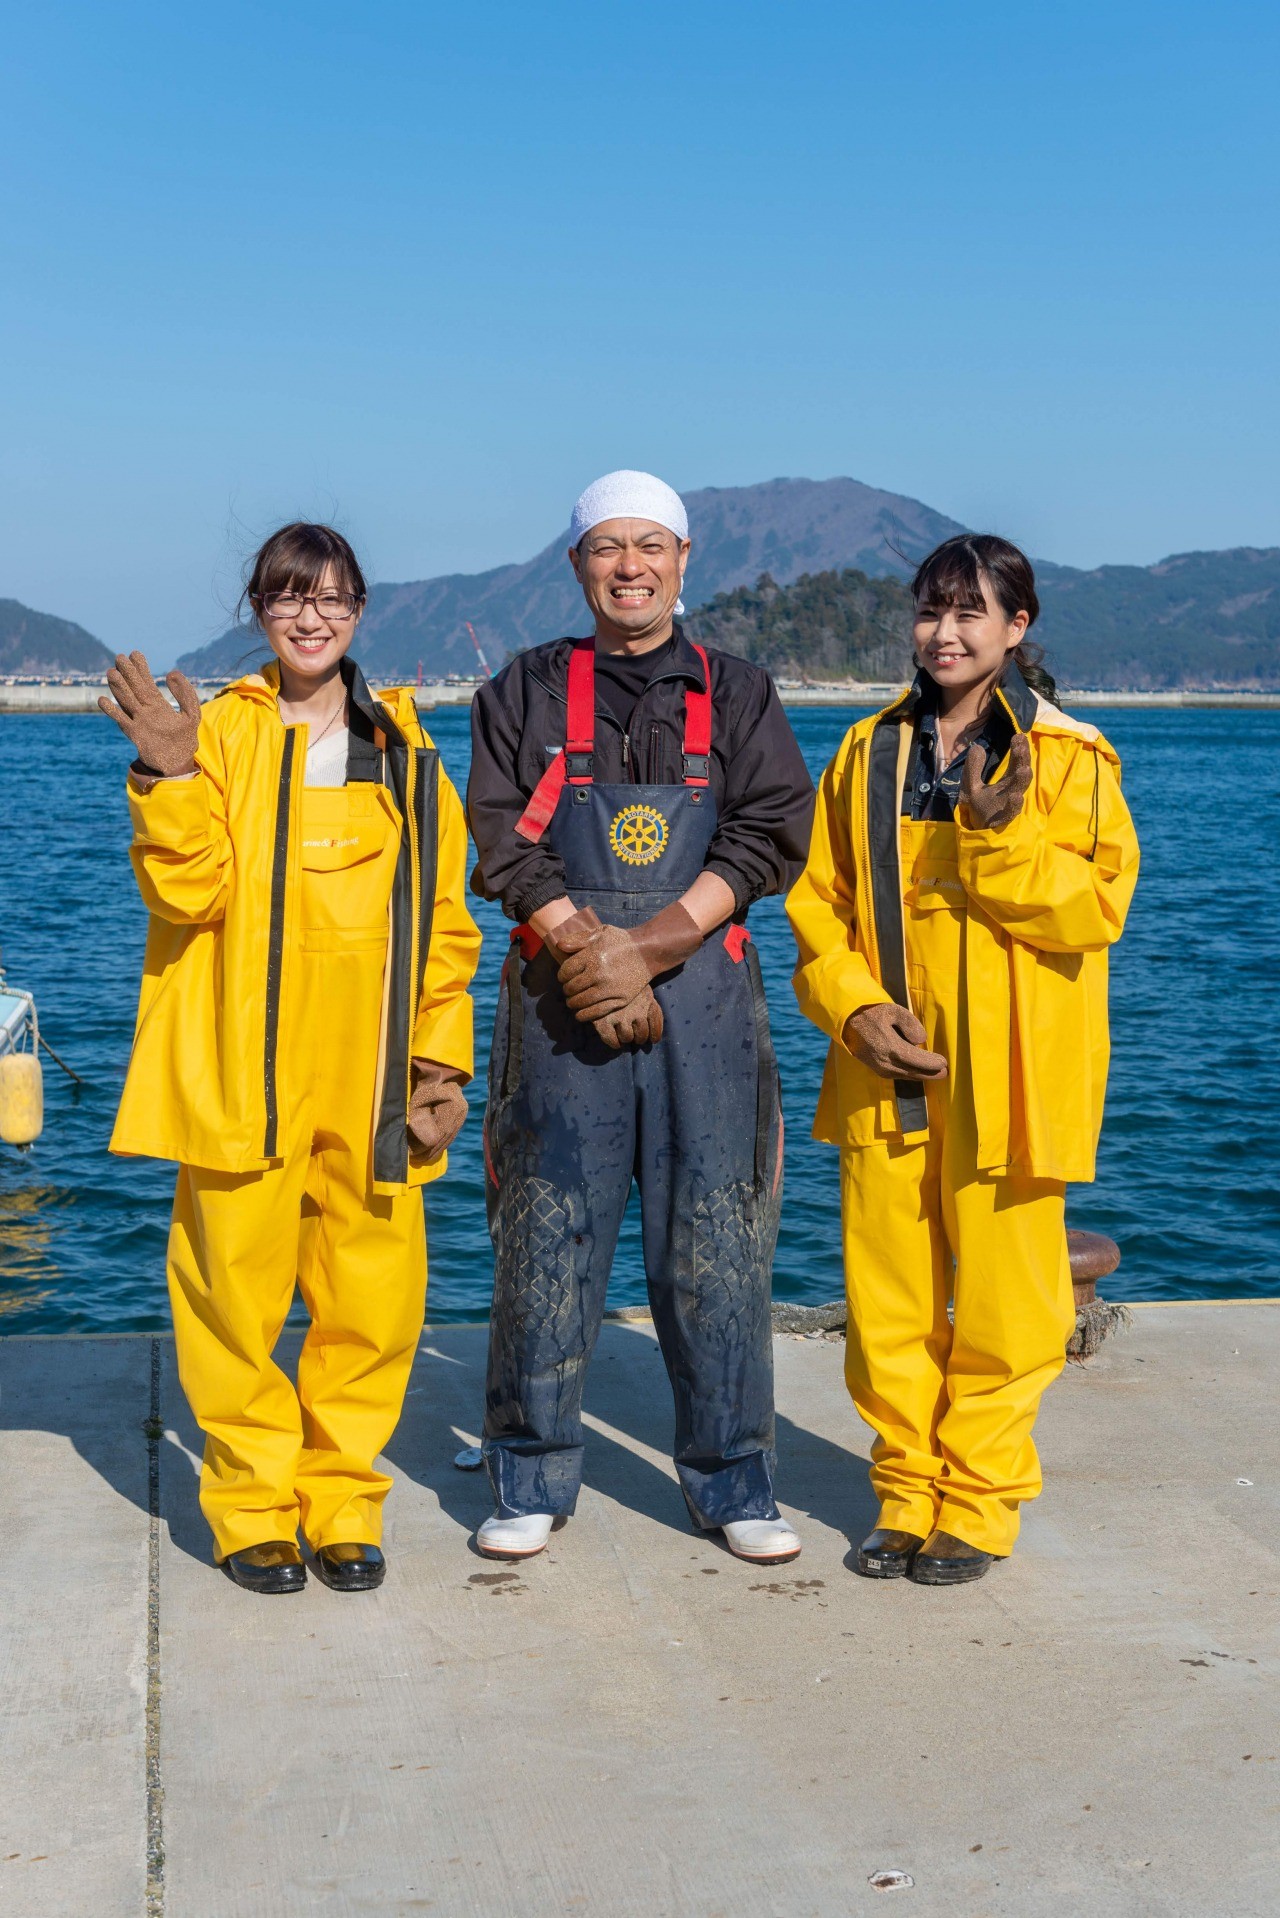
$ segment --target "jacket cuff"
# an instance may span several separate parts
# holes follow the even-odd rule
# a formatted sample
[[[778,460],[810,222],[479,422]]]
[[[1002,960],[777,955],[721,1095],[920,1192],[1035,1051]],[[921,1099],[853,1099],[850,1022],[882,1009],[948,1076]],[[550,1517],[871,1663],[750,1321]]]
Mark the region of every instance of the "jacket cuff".
[[[999,829],[986,829],[963,825],[958,808],[956,820],[957,865],[960,878],[967,892],[980,899],[982,868],[1002,872],[1023,865],[1033,857],[1037,836],[1037,824],[1024,803],[1024,809],[1014,821]]]
[[[873,977],[865,963],[850,955],[852,963],[836,972],[824,971],[815,976],[806,968],[799,968],[793,978],[793,986],[802,1012],[835,1043],[843,1045],[843,1028],[849,1017],[869,1005],[893,1003],[892,995]]]
[[[464,994],[441,1006],[426,1008],[420,1013],[413,1032],[410,1050],[414,1057],[428,1059],[463,1072],[469,1080],[474,1075],[473,1010],[471,998]]]
[[[509,917],[521,923],[527,923],[533,914],[555,899],[570,895],[567,882],[562,871],[559,875],[547,875],[532,883],[524,890],[504,901],[504,910]]]
[[[736,913],[741,913],[753,903],[761,895],[755,892],[744,879],[741,873],[720,860],[710,860],[704,865],[704,870],[713,873],[729,886],[734,896]]]
[[[156,845],[181,851],[209,830],[210,819],[207,781],[193,775],[159,779],[149,786],[137,785],[131,772],[126,782],[128,802],[135,838],[138,843]]]

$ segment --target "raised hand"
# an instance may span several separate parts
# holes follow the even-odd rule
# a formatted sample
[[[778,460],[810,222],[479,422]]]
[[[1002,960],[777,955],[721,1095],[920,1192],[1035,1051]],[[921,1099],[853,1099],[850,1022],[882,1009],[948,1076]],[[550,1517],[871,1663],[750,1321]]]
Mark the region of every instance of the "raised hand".
[[[879,1075],[889,1079],[941,1079],[947,1076],[947,1063],[942,1055],[925,1049],[926,1030],[918,1017],[898,1004],[871,1004],[850,1015],[843,1028],[843,1040],[848,1050]]]
[[[984,784],[985,750],[978,746],[972,746],[966,756],[962,780],[961,802],[970,825],[983,830],[1001,830],[1017,817],[1031,782],[1031,753],[1026,734],[1019,733],[1014,738],[1005,775],[992,785]]]
[[[98,708],[117,723],[135,747],[139,760],[150,771],[167,777],[194,772],[201,703],[195,688],[180,671],[168,672],[165,682],[177,703],[177,710],[165,697],[153,677],[143,654],[136,650],[128,656],[120,655],[105,677],[114,699],[99,697]]]

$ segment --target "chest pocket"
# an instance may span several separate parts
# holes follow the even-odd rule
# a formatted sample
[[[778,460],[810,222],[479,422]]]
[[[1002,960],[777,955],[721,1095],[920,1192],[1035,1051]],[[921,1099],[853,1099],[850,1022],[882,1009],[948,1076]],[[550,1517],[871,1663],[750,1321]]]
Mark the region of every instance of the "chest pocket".
[[[340,789],[309,788],[303,795],[301,849],[303,916],[307,932],[351,936],[386,935],[388,906],[401,834],[400,814],[384,788],[359,784]]]
[[[912,912],[931,912],[943,910],[962,911],[967,909],[968,899],[957,868],[953,866],[926,866],[914,875],[907,892],[907,902]]]

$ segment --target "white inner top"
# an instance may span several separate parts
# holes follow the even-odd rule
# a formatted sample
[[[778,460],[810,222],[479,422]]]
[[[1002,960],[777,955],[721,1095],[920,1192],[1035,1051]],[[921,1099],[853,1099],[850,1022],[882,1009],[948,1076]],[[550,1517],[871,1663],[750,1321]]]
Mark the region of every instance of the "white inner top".
[[[349,741],[349,728],[339,727],[309,748],[306,759],[305,782],[306,787],[344,787],[346,782]]]

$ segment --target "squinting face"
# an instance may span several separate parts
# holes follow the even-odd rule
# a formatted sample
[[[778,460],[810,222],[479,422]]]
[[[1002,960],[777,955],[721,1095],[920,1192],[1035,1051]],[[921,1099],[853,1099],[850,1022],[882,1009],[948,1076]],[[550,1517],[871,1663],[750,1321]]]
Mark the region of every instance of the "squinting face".
[[[300,677],[322,679],[332,674],[350,646],[363,609],[361,603],[353,600],[333,565],[327,565],[311,596],[292,595],[297,607],[285,600],[283,612],[275,610],[274,602],[281,600],[280,594],[268,595],[262,605],[255,608],[269,645],[281,662]]]
[[[1021,610],[1009,619],[1000,606],[985,575],[979,575],[984,603],[982,609],[922,604],[916,606],[912,644],[919,663],[940,686],[960,693],[999,676],[1007,657],[1024,638],[1029,622],[1027,613]]]
[[[628,639],[641,639],[668,626],[679,596],[691,542],[650,521],[616,518],[595,526],[569,555],[586,600],[598,623]]]

